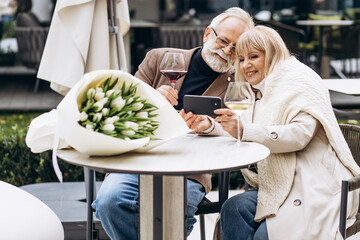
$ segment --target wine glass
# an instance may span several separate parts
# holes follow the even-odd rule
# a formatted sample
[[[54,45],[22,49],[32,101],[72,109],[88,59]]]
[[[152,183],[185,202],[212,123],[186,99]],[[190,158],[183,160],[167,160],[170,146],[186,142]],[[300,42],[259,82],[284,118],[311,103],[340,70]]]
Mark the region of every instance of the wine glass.
[[[165,77],[169,79],[172,87],[173,88],[175,87],[175,83],[176,81],[187,73],[185,66],[185,62],[184,57],[182,53],[168,52],[164,55],[164,56],[161,62],[160,67],[160,71]]]
[[[248,82],[231,82],[228,86],[224,99],[224,104],[230,109],[234,111],[237,116],[238,129],[237,136],[237,143],[238,147],[241,143],[240,136],[240,115],[253,104],[253,95],[249,92],[251,92],[251,88]]]

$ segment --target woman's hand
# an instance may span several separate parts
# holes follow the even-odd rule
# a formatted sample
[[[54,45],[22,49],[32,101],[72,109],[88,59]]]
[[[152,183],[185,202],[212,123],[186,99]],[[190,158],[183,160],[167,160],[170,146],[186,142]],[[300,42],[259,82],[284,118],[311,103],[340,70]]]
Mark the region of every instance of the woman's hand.
[[[178,91],[174,89],[170,86],[166,85],[163,85],[156,89],[156,90],[161,94],[169,101],[172,106],[176,106],[178,103],[177,98],[178,100]]]
[[[203,131],[207,130],[212,126],[211,122],[208,117],[201,115],[196,115],[191,112],[186,113],[185,114],[184,109],[182,109],[179,114],[184,120],[189,128],[193,130],[192,133],[199,133]]]
[[[219,122],[224,130],[234,137],[237,138],[238,128],[238,117],[232,110],[224,108],[222,109],[218,109],[214,111],[217,114],[222,115],[215,118],[215,121]],[[240,122],[240,137],[242,136],[243,130],[243,125],[241,121]]]

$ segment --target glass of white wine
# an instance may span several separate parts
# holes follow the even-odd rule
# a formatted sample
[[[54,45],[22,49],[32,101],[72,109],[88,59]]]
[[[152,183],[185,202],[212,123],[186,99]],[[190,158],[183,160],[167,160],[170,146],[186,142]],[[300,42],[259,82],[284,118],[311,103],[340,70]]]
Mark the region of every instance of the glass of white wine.
[[[241,143],[240,136],[240,115],[253,104],[253,95],[250,93],[251,89],[249,83],[245,82],[231,82],[228,86],[224,99],[224,104],[230,109],[234,111],[237,116],[238,131],[237,132],[237,144],[239,147]]]

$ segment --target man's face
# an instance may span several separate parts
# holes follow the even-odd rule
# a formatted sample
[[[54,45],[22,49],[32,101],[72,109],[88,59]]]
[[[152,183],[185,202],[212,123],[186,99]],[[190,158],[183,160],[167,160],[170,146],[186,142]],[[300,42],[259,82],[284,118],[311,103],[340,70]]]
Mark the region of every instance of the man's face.
[[[232,17],[229,17],[224,20],[214,29],[217,33],[210,29],[204,37],[203,56],[208,65],[214,70],[214,71],[224,73],[222,72],[233,71],[233,66],[235,58],[235,53],[231,50],[233,46],[235,46],[237,41],[241,34],[245,32],[246,28],[242,22],[236,18]],[[230,44],[225,47],[221,46],[216,42],[220,41],[226,42]]]

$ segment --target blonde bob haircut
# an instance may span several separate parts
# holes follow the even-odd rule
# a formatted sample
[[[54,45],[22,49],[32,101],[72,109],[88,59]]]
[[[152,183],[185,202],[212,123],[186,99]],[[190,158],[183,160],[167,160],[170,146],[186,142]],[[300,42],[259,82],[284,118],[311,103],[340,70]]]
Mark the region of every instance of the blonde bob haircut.
[[[276,30],[262,25],[258,25],[242,34],[237,42],[236,47],[236,79],[244,79],[240,70],[240,64],[239,57],[247,55],[250,51],[255,50],[259,51],[264,52],[265,56],[265,62],[264,66],[265,70],[265,77],[267,77],[274,69],[277,64],[289,58],[290,54],[283,40]]]

